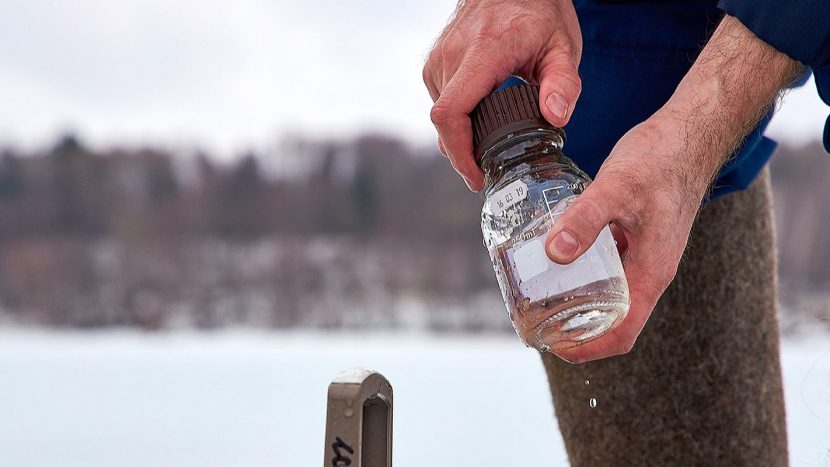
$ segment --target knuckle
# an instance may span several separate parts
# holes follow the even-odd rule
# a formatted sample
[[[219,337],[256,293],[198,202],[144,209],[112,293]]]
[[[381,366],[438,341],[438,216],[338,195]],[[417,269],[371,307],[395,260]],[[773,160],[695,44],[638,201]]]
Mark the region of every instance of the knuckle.
[[[568,60],[576,66],[583,48],[583,39],[578,30],[571,30],[568,28],[561,28],[551,29],[551,24],[542,23],[538,27],[543,30],[547,29],[551,32],[547,36],[547,42],[550,48],[560,54],[563,58]]]
[[[617,342],[617,355],[625,355],[629,353],[633,350],[636,340],[634,339],[625,338]]]
[[[650,302],[655,303],[670,285],[676,276],[677,266],[672,266],[670,261],[662,262],[662,265],[655,265],[656,270],[654,274],[646,281],[644,289]]]
[[[457,55],[459,55],[468,41],[463,37],[463,33],[454,28],[449,31],[446,34],[440,42],[433,50],[443,60],[451,59]]]
[[[499,43],[504,39],[507,34],[509,29],[509,25],[502,24],[501,22],[488,22],[480,27],[475,37],[472,42],[474,45],[484,47],[486,48]]]
[[[440,66],[443,61],[443,51],[445,47],[446,42],[446,38],[439,38],[430,50],[425,61],[425,67],[433,67]]]
[[[439,41],[431,48],[426,58],[424,68],[425,70],[434,66],[440,63],[440,49],[442,45],[443,41]]]
[[[435,126],[439,128],[445,126],[453,117],[453,112],[451,108],[447,106],[445,102],[439,100],[432,108],[430,112],[430,118],[432,122]]]
[[[577,93],[581,92],[582,86],[581,78],[579,77],[578,68],[568,53],[558,50],[549,53],[553,54],[546,58],[547,64],[544,74],[550,77],[552,83],[554,88],[567,93]]]
[[[425,65],[422,70],[422,79],[425,85],[429,86],[431,83],[432,67],[428,60],[428,62]]]
[[[558,87],[571,99],[577,99],[582,91],[582,85],[581,80],[574,71],[573,73],[565,73],[561,74],[561,83]]]
[[[578,69],[576,65],[570,57],[566,56],[557,61],[558,74],[558,78],[562,80],[571,87],[581,89],[581,80],[578,73]]]
[[[595,200],[587,197],[578,200],[568,209],[570,225],[576,230],[575,234],[590,235],[594,229],[599,230],[603,226],[605,221],[604,210],[600,204]]]
[[[575,69],[574,69],[572,74],[567,78],[572,89],[576,96],[581,95],[582,87],[582,83],[581,79]]]
[[[660,290],[660,294],[667,289],[669,285],[673,282],[676,276],[677,272],[677,265],[672,266],[671,264],[676,262],[666,262],[663,271],[661,271],[660,279],[658,283]]]

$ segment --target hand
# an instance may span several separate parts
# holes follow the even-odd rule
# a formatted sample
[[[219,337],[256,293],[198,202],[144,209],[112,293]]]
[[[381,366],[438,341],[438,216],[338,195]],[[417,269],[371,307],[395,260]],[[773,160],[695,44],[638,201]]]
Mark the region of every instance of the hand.
[[[540,86],[541,111],[546,120],[558,127],[564,126],[569,119],[581,90],[581,83],[577,72],[582,48],[582,38],[572,0],[462,0],[454,17],[439,37],[429,55],[423,71],[424,81],[435,104],[431,111],[431,118],[439,134],[439,148],[473,192],[481,190],[484,184],[483,173],[474,161],[472,142],[472,128],[469,114],[480,101],[510,75],[517,75]]]
[[[682,122],[664,112],[659,112],[623,136],[601,168],[595,180],[559,218],[548,236],[546,250],[551,260],[564,264],[572,262],[592,245],[601,229],[610,223],[622,257],[631,300],[628,316],[613,330],[596,340],[577,347],[556,351],[558,356],[570,362],[578,363],[629,352],[658,300],[674,277],[694,220],[711,178],[710,168],[702,164],[689,164],[684,143]]]
[[[597,339],[580,346],[556,352],[562,359],[578,363],[630,352],[659,298],[674,277],[698,209],[709,184],[723,163],[771,106],[775,98],[802,70],[801,65],[764,43],[733,17],[726,16],[671,98],[662,109],[623,136],[602,166],[595,180],[559,218],[551,230],[546,245],[549,259],[563,264],[571,262],[591,246],[602,228],[611,223],[617,237],[629,286],[631,303],[628,315],[618,327]]]

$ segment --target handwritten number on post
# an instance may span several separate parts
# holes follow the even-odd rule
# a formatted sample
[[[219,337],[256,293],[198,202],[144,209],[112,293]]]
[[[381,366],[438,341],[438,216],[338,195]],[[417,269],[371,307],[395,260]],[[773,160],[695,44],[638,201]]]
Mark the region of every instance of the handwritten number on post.
[[[348,456],[354,453],[354,449],[346,443],[339,437],[336,437],[336,441],[332,445],[332,450],[334,451],[335,455],[332,460],[332,467],[345,467],[351,465],[352,459]],[[344,451],[349,454],[344,454]]]

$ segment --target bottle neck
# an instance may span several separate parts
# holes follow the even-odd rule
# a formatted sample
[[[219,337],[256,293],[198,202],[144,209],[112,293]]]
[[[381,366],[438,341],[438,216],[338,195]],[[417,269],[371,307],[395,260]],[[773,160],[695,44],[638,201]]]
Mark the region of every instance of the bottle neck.
[[[561,153],[564,142],[561,132],[549,129],[538,128],[511,135],[496,143],[483,154],[480,165],[485,175],[484,193],[488,194],[497,185],[516,174],[515,169],[521,165],[541,157],[547,159],[550,164],[567,164],[571,162]]]

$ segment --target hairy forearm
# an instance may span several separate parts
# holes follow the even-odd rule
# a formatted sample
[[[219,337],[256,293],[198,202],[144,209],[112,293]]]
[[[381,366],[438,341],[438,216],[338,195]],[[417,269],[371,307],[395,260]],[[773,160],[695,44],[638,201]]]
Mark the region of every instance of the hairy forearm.
[[[781,91],[792,82],[802,69],[802,65],[776,50],[757,37],[736,19],[726,15],[669,101],[662,110],[680,122],[686,139],[687,153],[708,183],[749,132],[769,110]]]

